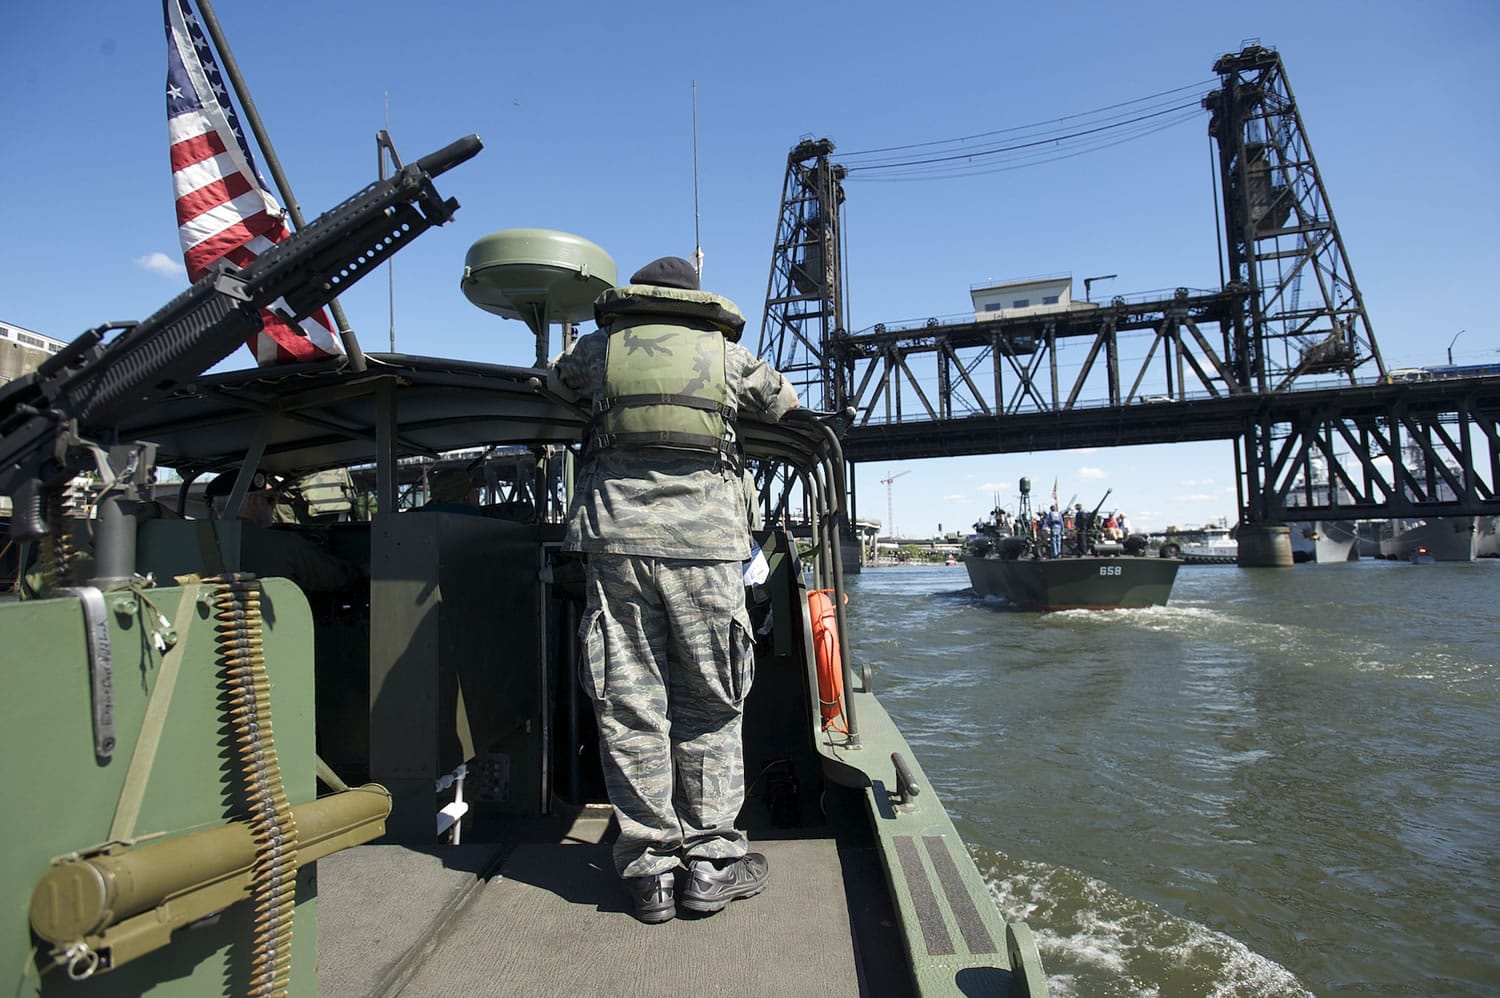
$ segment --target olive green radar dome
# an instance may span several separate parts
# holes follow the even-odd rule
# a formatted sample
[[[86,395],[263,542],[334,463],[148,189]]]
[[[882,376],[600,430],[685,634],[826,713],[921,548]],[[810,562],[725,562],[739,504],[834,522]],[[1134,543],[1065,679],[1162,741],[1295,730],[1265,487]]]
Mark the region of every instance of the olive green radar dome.
[[[583,321],[593,317],[593,304],[598,295],[617,284],[617,267],[612,257],[599,246],[579,236],[549,229],[520,228],[497,231],[478,240],[468,249],[461,285],[465,297],[480,308],[503,317],[523,320],[540,336],[550,323]]]

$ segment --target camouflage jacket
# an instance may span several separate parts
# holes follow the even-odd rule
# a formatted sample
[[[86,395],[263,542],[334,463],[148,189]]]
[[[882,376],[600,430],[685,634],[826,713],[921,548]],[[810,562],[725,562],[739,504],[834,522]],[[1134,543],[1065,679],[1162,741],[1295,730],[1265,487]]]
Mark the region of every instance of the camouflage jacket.
[[[616,448],[589,455],[579,468],[564,546],[569,550],[718,561],[742,561],[749,555],[750,545],[745,498],[740,473],[713,454],[658,450],[629,450]],[[735,342],[726,343],[726,379],[741,417],[774,422],[797,403],[795,391],[775,369]],[[607,333],[599,331],[581,337],[572,351],[556,359],[552,382],[583,398],[598,398],[603,389]]]

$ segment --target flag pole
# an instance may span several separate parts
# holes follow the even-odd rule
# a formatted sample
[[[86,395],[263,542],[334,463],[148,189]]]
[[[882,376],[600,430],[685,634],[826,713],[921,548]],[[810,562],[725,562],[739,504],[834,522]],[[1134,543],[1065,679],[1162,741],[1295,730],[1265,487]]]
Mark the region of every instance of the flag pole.
[[[388,90],[385,94],[385,127],[379,130],[376,135],[378,180],[386,180],[387,159],[391,162],[393,174],[402,168],[402,164],[389,133],[389,95]],[[387,258],[388,288],[389,349],[391,353],[396,353],[396,340],[394,320],[394,285],[393,258]]]
[[[203,23],[221,59],[225,73],[236,95],[291,219],[297,229],[304,227],[303,216],[236,62],[221,29],[210,0],[196,0]],[[366,366],[364,354],[336,296],[329,303],[330,312],[336,324],[352,370],[357,372],[364,371]]]

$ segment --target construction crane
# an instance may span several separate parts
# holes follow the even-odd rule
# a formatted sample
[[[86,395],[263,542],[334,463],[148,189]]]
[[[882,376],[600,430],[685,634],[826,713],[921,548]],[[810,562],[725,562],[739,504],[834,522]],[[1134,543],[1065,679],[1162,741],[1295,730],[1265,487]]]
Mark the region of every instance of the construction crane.
[[[894,542],[898,535],[895,525],[893,509],[893,495],[892,484],[894,480],[909,473],[909,469],[900,472],[890,473],[884,478],[879,480],[887,487],[888,511],[888,527],[891,538]]]

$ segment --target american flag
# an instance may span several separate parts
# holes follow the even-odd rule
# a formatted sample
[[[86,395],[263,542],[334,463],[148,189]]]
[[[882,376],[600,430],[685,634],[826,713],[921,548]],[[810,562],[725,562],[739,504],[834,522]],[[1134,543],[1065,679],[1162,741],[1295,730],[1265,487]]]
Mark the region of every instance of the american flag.
[[[207,38],[187,0],[163,0],[168,60],[166,96],[172,170],[180,239],[190,281],[198,281],[220,258],[242,267],[289,235],[283,211],[260,177]],[[343,356],[344,350],[324,309],[292,326],[272,313],[285,302],[277,302],[262,314],[264,329],[246,342],[260,365]]]

